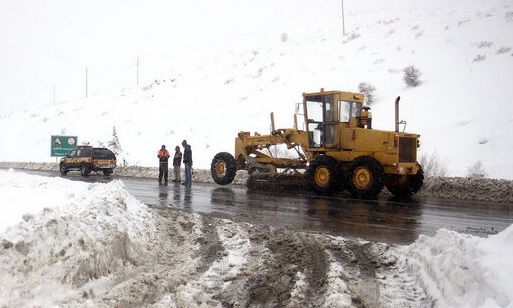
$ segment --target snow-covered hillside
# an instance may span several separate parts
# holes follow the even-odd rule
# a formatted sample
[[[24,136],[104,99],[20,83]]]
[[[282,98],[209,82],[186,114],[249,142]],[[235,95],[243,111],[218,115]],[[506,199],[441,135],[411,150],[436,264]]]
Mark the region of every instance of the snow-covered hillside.
[[[156,166],[156,153],[163,143],[171,149],[186,138],[192,146],[195,168],[208,169],[212,158],[219,151],[233,151],[233,139],[240,130],[268,133],[270,125],[269,113],[274,112],[277,127],[292,127],[296,102],[301,102],[301,92],[318,92],[319,88],[358,91],[359,82],[367,82],[377,89],[373,106],[373,124],[374,128],[394,130],[393,101],[401,95],[401,119],[407,121],[406,130],[421,134],[421,156],[434,153],[447,162],[450,176],[466,176],[468,168],[480,160],[489,177],[513,179],[513,163],[510,158],[513,147],[513,93],[509,88],[513,74],[513,4],[508,0],[477,1],[459,0],[449,2],[441,0],[391,1],[366,0],[362,1],[344,1],[346,34],[342,35],[340,1],[307,4],[294,15],[287,15],[287,19],[261,25],[251,38],[236,36],[229,42],[221,41],[194,51],[181,50],[179,43],[175,44],[171,60],[156,56],[152,65],[163,63],[158,72],[138,87],[128,83],[81,99],[67,100],[32,108],[4,108],[0,120],[0,161],[56,161],[50,155],[50,135],[77,135],[80,142],[105,143],[111,139],[114,126],[124,152],[121,156],[131,165]],[[422,73],[420,86],[410,87],[403,82],[403,69],[413,64]],[[2,99],[2,105],[10,103]]]

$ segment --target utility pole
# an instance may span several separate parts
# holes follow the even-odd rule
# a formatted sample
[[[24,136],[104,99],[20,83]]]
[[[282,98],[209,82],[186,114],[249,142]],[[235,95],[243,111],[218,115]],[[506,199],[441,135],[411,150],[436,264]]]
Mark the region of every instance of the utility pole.
[[[87,99],[88,95],[88,67],[86,67],[86,70],[85,74],[86,72],[85,85],[85,96]]]
[[[137,76],[136,74],[137,80],[137,86],[139,86],[139,57],[137,57],[137,61],[136,66],[137,67],[136,72]]]
[[[345,25],[344,10],[344,0],[341,0],[342,17],[343,35],[344,37],[345,35]]]

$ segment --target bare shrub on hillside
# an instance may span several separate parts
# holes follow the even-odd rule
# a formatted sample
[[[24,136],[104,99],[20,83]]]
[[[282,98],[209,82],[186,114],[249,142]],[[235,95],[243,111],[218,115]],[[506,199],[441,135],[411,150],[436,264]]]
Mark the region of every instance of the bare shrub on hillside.
[[[345,43],[346,43],[356,39],[360,37],[360,34],[356,32],[353,32],[348,36],[345,38],[347,39],[342,42]]]
[[[502,54],[510,52],[512,49],[509,47],[503,47],[499,48],[496,52],[496,54]]]
[[[477,44],[478,49],[479,48],[487,48],[492,46],[494,44],[491,42],[487,41],[483,41]]]
[[[409,86],[411,86],[415,87],[421,84],[421,82],[419,79],[422,74],[415,66],[411,65],[403,69],[403,74],[404,72],[403,78],[404,82]]]
[[[374,101],[376,89],[374,86],[369,83],[365,82],[361,82],[358,86],[359,92],[364,94],[366,99],[366,104],[370,106],[371,105],[375,102]]]
[[[506,16],[506,20],[510,22],[513,21],[513,11],[509,12],[508,12],[504,15]]]
[[[473,166],[467,168],[467,177],[472,178],[484,178],[488,175],[487,174],[481,161],[478,160]]]
[[[486,56],[484,55],[478,55],[471,61],[474,62],[480,62],[486,60]]]
[[[435,151],[430,154],[422,155],[420,158],[419,162],[423,169],[425,177],[443,177],[447,176],[448,171],[448,163],[446,159],[440,157],[438,153]]]

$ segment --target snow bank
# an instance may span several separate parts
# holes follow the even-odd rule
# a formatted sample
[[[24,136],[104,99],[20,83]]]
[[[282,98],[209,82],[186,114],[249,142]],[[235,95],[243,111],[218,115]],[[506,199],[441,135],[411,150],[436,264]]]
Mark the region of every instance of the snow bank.
[[[400,251],[404,256],[401,262],[420,283],[436,303],[441,307],[513,307],[513,262],[511,258],[513,251],[513,225],[502,232],[484,239],[443,229],[439,230],[433,238],[421,235],[417,241],[411,245],[402,247]]]
[[[110,273],[117,272],[130,273],[146,256],[145,243],[152,235],[154,228],[147,207],[128,194],[121,181],[116,181],[106,184],[89,184],[61,179],[22,174],[11,171],[0,171],[1,218],[11,217],[9,221],[2,221],[0,239],[1,244],[0,251],[0,306],[48,306],[66,304],[87,303],[88,298],[101,293],[116,284],[116,277]],[[125,267],[125,271],[118,270]]]

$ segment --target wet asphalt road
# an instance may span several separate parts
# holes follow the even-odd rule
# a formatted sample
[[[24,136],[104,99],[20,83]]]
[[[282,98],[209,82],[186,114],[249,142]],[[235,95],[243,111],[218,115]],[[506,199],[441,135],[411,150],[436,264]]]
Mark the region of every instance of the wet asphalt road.
[[[248,191],[245,186],[235,185],[220,186],[215,184],[194,183],[189,189],[177,183],[170,182],[168,186],[159,186],[156,180],[140,178],[94,175],[85,178],[77,174],[69,173],[66,177],[54,172],[38,172],[33,173],[49,176],[59,176],[72,180],[91,182],[106,182],[117,179],[123,181],[129,192],[139,200],[151,207],[166,207],[209,214],[239,222],[245,222],[298,230],[321,232],[337,236],[389,243],[408,244],[414,241],[421,234],[433,236],[439,228],[443,228],[483,237],[500,232],[513,223],[513,204],[447,199],[415,197],[411,200],[396,200],[384,197],[373,201],[364,201],[341,197],[319,197],[306,192],[282,192]]]

